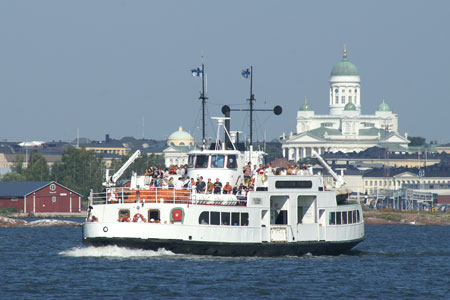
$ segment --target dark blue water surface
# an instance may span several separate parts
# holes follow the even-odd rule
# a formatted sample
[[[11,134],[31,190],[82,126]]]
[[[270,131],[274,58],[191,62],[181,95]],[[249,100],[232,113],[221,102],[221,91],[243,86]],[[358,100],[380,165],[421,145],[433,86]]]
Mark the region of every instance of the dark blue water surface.
[[[162,250],[157,251],[130,250],[111,246],[98,248],[84,246],[81,241],[81,227],[28,227],[0,228],[0,299],[160,299],[306,299],[450,299],[450,227],[401,225],[387,226],[366,226],[367,239],[347,255],[317,257],[313,256],[266,258],[225,258],[178,255]]]

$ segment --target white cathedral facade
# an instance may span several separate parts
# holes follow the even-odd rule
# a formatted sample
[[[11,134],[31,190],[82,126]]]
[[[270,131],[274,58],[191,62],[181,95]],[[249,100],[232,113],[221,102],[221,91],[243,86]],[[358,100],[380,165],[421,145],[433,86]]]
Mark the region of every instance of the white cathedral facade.
[[[344,55],[342,60],[333,67],[330,75],[329,106],[329,115],[316,115],[307,98],[297,113],[297,120],[296,133],[288,136],[284,134],[281,139],[283,152],[283,156],[289,160],[297,161],[302,158],[311,156],[312,148],[320,154],[326,152],[359,152],[371,147],[376,146],[387,148],[392,151],[406,151],[409,143],[406,137],[400,136],[398,132],[398,115],[392,112],[390,108],[383,99],[374,115],[361,115],[360,77],[356,66],[348,60],[346,51],[344,47]]]

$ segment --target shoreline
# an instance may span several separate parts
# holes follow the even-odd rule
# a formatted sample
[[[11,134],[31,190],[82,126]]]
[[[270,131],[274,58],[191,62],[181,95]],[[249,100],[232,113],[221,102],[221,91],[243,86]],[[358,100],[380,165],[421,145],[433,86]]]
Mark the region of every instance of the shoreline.
[[[448,213],[435,212],[415,211],[399,211],[388,209],[381,210],[363,210],[364,221],[366,225],[429,225],[450,226],[450,214]]]
[[[27,219],[30,218],[86,218],[87,214],[87,211],[80,211],[82,212],[77,212],[65,213],[61,212],[53,213],[32,213],[34,214],[26,213],[16,213],[0,215],[1,216],[11,218]]]

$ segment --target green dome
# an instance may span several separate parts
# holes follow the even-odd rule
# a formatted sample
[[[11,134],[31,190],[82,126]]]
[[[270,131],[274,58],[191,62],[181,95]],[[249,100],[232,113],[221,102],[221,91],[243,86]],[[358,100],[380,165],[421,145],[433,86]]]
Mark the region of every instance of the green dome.
[[[352,63],[347,59],[347,54],[346,47],[344,44],[344,53],[342,61],[336,64],[332,69],[330,77],[331,76],[359,76],[359,73],[355,65]]]
[[[171,139],[193,139],[193,138],[188,132],[184,132],[182,129],[182,127],[179,127],[179,130],[171,134],[168,138]]]
[[[308,103],[304,103],[300,108],[299,111],[313,111],[313,110],[309,104]]]
[[[299,111],[313,111],[312,107],[308,104],[307,99],[307,97],[305,97],[305,102],[299,109]]]
[[[345,111],[356,111],[356,106],[352,103],[350,102],[346,104],[344,108]]]
[[[389,105],[384,102],[384,98],[383,101],[379,106],[377,111],[381,111],[390,112],[391,110],[389,106]]]

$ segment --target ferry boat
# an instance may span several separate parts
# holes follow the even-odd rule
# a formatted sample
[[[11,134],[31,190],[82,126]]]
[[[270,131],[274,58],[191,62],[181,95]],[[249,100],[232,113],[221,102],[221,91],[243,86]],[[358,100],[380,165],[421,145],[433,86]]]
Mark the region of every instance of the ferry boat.
[[[91,193],[88,215],[83,225],[83,241],[94,246],[111,245],[156,250],[162,248],[177,253],[225,256],[282,256],[287,255],[300,256],[309,253],[313,255],[337,255],[346,252],[362,241],[365,237],[362,211],[360,203],[338,203],[335,190],[325,187],[322,175],[306,172],[301,175],[287,175],[257,174],[254,179],[254,190],[242,195],[232,193],[226,194],[222,189],[219,194],[198,193],[195,189],[154,188],[150,186],[151,179],[149,176],[133,174],[129,188],[111,186],[101,193]],[[189,155],[189,167],[187,175],[193,178],[220,178],[222,182],[229,182],[234,185],[243,181],[243,167],[250,154],[246,152],[216,149],[192,151]],[[139,154],[138,150],[130,159],[112,178],[113,183]],[[253,161],[262,159],[262,153],[253,152]],[[335,174],[336,183],[342,183],[342,179]]]
[[[253,190],[243,193],[225,193],[222,188],[217,194],[199,193],[194,189],[156,188],[152,186],[150,176],[132,174],[130,187],[116,187],[115,182],[140,154],[139,150],[113,175],[106,174],[106,191],[99,193],[91,192],[88,214],[83,226],[83,242],[93,245],[114,245],[155,250],[162,248],[177,253],[225,256],[282,256],[287,255],[300,256],[309,253],[316,255],[336,255],[346,252],[365,239],[364,222],[360,203],[351,203],[337,200],[336,190],[344,185],[343,176],[338,176],[321,158],[317,153],[312,152],[335,180],[334,189],[325,186],[322,175],[306,171],[301,174],[284,176],[269,174],[256,174],[253,179]],[[258,165],[264,162],[264,153],[252,150],[252,117],[254,96],[252,90],[252,68],[243,71],[242,75],[246,78],[250,77],[250,143],[249,151],[238,151],[229,133],[229,114],[231,109],[226,105],[221,108],[225,118],[216,118],[219,123],[216,143],[212,151],[205,148],[205,125],[204,108],[206,99],[203,75],[202,80],[203,91],[200,96],[203,109],[203,149],[189,152],[189,166],[187,174],[190,178],[219,179],[223,183],[228,182],[234,186],[244,182],[243,167],[249,162]],[[219,128],[225,124],[225,143],[219,143]],[[201,69],[193,69],[193,74],[204,74],[204,64]],[[273,110],[276,115],[281,114],[282,108],[277,105]]]

